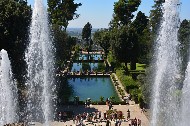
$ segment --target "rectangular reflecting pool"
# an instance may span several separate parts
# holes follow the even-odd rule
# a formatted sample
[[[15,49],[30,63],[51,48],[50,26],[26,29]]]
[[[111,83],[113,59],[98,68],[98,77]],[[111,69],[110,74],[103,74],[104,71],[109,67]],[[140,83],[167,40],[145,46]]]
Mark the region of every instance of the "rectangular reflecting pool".
[[[110,78],[108,77],[97,77],[99,78],[91,77],[93,78],[87,77],[89,78],[72,78],[68,79],[70,85],[73,87],[74,93],[71,99],[72,101],[74,97],[75,96],[79,96],[79,98],[81,101],[85,101],[87,98],[91,98],[92,101],[100,101],[100,97],[103,96],[105,102],[106,98],[108,98],[112,96],[115,97],[114,101],[120,101],[118,96],[112,83]]]

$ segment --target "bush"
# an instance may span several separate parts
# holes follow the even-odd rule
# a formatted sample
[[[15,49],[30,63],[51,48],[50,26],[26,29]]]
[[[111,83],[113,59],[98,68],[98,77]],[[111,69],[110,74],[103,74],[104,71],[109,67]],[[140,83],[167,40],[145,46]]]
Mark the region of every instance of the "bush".
[[[82,63],[82,70],[84,71],[88,71],[86,70],[90,71],[91,69],[90,65],[88,64],[90,63]]]
[[[143,108],[145,104],[143,98],[142,94],[138,94],[138,99],[139,105],[141,109]]]

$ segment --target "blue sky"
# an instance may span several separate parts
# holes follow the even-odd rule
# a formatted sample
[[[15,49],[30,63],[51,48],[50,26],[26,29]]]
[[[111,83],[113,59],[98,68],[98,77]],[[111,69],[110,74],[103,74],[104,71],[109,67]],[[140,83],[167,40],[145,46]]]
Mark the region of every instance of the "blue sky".
[[[91,23],[93,28],[106,28],[108,27],[108,23],[111,21],[113,12],[113,8],[114,2],[116,2],[119,0],[75,0],[76,3],[82,3],[82,6],[79,7],[77,13],[81,14],[79,15],[81,16],[77,19],[70,21],[68,27],[73,28],[82,28],[88,22],[90,22]],[[180,18],[183,19],[190,19],[190,0],[181,0],[182,3],[180,11]],[[147,16],[149,16],[149,13],[153,4],[154,4],[154,0],[142,0],[142,2],[140,6],[139,7],[138,11],[142,11]],[[28,3],[32,5],[33,7],[34,0],[28,0]],[[47,4],[47,2],[48,1],[44,0],[44,3]]]

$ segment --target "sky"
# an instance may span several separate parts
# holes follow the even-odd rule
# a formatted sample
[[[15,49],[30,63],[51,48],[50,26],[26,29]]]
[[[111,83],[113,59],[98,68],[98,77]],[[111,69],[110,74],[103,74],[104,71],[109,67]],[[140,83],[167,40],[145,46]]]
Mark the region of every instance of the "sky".
[[[69,22],[69,28],[83,28],[86,23],[89,22],[90,22],[93,28],[108,28],[108,25],[112,18],[114,1],[115,2],[119,1],[117,0],[75,0],[76,3],[82,3],[82,7],[81,5],[77,10],[77,13],[81,15],[80,16],[78,19],[73,20]],[[183,3],[182,4],[180,8],[180,16],[181,20],[186,19],[190,20],[190,9],[189,4],[190,6],[190,0],[181,0],[179,1]],[[153,4],[154,4],[154,0],[142,0],[141,4],[138,9],[137,13],[138,11],[142,11],[147,16],[149,16],[149,13],[152,8]],[[28,3],[32,5],[33,7],[34,1],[35,0],[28,0]],[[47,4],[47,0],[44,0],[44,4]]]

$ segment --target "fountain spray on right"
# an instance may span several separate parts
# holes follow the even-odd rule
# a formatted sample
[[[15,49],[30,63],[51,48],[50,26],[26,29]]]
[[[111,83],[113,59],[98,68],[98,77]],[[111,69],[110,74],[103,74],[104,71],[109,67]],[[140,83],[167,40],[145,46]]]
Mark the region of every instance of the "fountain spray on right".
[[[154,68],[155,74],[153,83],[152,112],[151,120],[150,125],[153,126],[178,126],[179,122],[180,108],[179,95],[177,95],[177,91],[179,90],[180,68],[180,64],[181,64],[180,58],[178,54],[178,49],[179,45],[178,36],[179,14],[179,0],[165,0],[165,2],[163,5],[163,18],[161,24],[161,25],[158,36],[156,40],[155,47],[155,66]]]

